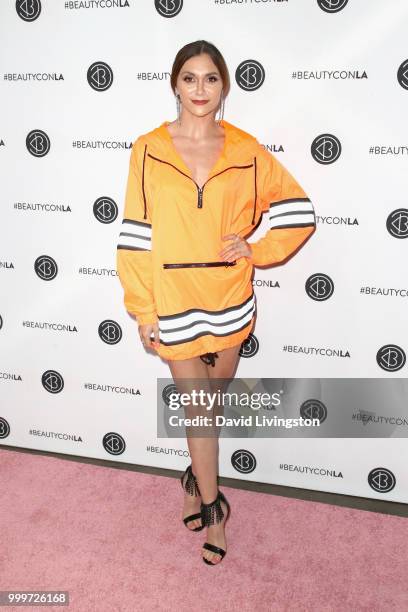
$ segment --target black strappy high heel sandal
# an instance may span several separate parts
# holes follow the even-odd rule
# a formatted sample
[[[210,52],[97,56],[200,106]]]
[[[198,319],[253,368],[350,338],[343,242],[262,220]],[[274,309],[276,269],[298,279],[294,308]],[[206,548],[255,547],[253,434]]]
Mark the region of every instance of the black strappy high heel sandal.
[[[184,473],[180,478],[183,489],[188,493],[193,496],[197,497],[201,495],[199,488],[198,483],[195,476],[192,471],[192,465],[190,464],[187,468]],[[196,519],[202,518],[201,512],[187,516],[183,520],[184,524],[189,531],[201,531],[204,527],[204,525],[191,529],[188,527],[188,523]],[[185,476],[187,477],[184,483]]]
[[[222,492],[218,490],[217,498],[212,502],[208,504],[201,503],[201,514],[203,526],[208,527],[208,526],[222,522],[224,516],[224,512],[221,506],[221,500],[227,505],[227,515],[224,524],[224,528],[230,515],[230,505],[225,496]],[[226,555],[226,551],[219,547],[205,541],[203,548],[220,555],[222,559],[216,563],[214,563],[203,557],[202,558],[205,563],[211,565],[218,565]]]

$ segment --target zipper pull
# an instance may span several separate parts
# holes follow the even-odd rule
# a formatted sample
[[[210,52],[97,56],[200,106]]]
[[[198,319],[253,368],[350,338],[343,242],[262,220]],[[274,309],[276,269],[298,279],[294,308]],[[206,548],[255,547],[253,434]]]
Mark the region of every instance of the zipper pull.
[[[200,208],[202,208],[202,202],[203,186],[202,188],[198,188],[198,203],[197,207]]]

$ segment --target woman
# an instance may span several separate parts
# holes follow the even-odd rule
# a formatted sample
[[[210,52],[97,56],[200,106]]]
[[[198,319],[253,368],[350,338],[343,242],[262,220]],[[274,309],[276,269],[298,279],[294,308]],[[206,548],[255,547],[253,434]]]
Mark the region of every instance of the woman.
[[[252,282],[253,266],[281,262],[298,249],[315,230],[315,218],[313,206],[306,194],[289,172],[251,135],[223,119],[224,100],[230,88],[228,69],[220,52],[211,43],[201,40],[186,45],[177,53],[171,72],[171,85],[177,101],[178,119],[172,122],[165,121],[157,128],[138,137],[132,146],[124,212],[117,253],[117,270],[123,289],[126,309],[137,317],[142,345],[152,348],[167,361],[179,392],[191,391],[197,378],[208,392],[224,391],[236,368],[241,345],[252,329],[256,311]],[[187,429],[187,439],[192,462],[180,480],[185,491],[183,519],[188,528],[195,531],[207,528],[207,537],[201,553],[204,561],[214,566],[226,555],[225,523],[230,513],[229,503],[218,489],[218,433],[214,427],[210,435],[197,435],[197,430]],[[253,244],[244,239],[259,223],[263,213],[268,211],[271,223],[266,235]],[[186,416],[195,415],[192,406],[186,406]],[[217,122],[214,117],[220,107],[220,118]],[[210,414],[202,407],[201,414]]]

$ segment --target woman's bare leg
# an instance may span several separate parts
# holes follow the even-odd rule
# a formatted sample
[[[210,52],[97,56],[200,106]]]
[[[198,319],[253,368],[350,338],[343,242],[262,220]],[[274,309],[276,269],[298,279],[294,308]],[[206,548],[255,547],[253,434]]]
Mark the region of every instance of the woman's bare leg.
[[[168,360],[172,376],[179,392],[190,392],[192,388],[196,389],[200,388],[208,392],[224,391],[226,387],[220,388],[219,381],[213,379],[224,378],[228,379],[233,377],[236,368],[238,355],[240,345],[217,352],[218,356],[215,360],[215,366],[207,365],[199,357],[183,360]],[[193,472],[197,478],[202,498],[196,498],[185,493],[184,500],[183,517],[199,511],[201,502],[209,503],[215,500],[218,490],[217,480],[218,468],[218,437],[215,432],[206,432],[206,437],[197,437],[197,429],[194,435],[189,435],[195,428],[186,428],[187,440],[192,461]],[[223,523],[207,527],[207,541],[226,550],[226,544]],[[185,417],[200,415],[213,416],[213,412],[202,408],[185,406]],[[219,555],[203,549],[201,554],[214,563],[219,562],[221,558]],[[201,519],[189,522],[189,527],[193,528],[201,525]],[[222,502],[223,511],[227,511]]]
[[[193,428],[186,428],[187,441],[191,459],[193,473],[197,478],[201,494],[205,493],[207,497],[212,495],[216,496],[217,456],[216,440],[212,436],[198,437],[198,430]],[[168,360],[169,367],[175,384],[179,393],[190,393],[193,388],[197,390],[202,389],[207,392],[211,393],[207,365],[198,357],[182,360]],[[184,499],[183,517],[199,512],[202,499],[201,497],[194,497],[185,492]],[[189,418],[198,415],[212,416],[209,412],[202,408],[185,406],[185,417]],[[188,528],[192,529],[201,525],[201,518],[189,522]]]
[[[213,393],[219,393],[222,399],[222,394],[227,390],[229,381],[234,377],[238,363],[238,355],[241,345],[238,345],[217,353],[219,357],[215,359],[215,366],[207,366],[209,374],[211,388]],[[222,522],[208,527],[206,541],[209,543],[227,550],[224,526],[225,517]],[[213,563],[217,563],[221,561],[221,556],[215,553],[202,548],[202,556]],[[222,402],[216,403],[212,412],[213,416],[224,413]],[[216,462],[218,474],[218,459],[219,451],[218,436],[220,432],[220,428],[215,428],[214,435],[216,442],[217,457]],[[206,499],[203,493],[203,503],[209,503],[215,499],[217,493],[217,489],[214,496],[210,499]],[[225,504],[221,501],[221,506],[226,517],[227,508]]]

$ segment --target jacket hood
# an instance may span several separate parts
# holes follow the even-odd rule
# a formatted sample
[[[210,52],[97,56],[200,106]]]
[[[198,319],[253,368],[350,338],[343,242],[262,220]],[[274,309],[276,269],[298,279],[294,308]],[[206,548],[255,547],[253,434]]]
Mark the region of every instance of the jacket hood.
[[[260,145],[255,137],[227,121],[223,119],[219,122],[224,129],[225,137],[223,149],[215,165],[213,166],[211,174],[234,164],[240,164],[252,162],[257,149]],[[145,133],[141,137],[148,147],[150,153],[166,161],[172,163],[185,172],[189,172],[188,168],[185,164],[174,145],[167,126],[170,122],[166,120],[159,126],[149,132]]]

